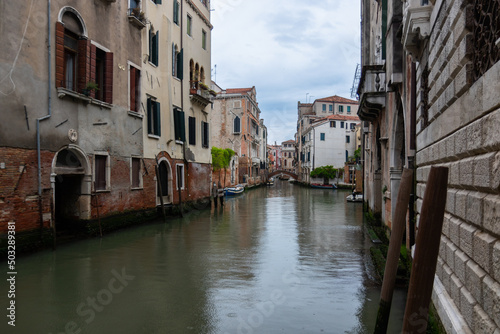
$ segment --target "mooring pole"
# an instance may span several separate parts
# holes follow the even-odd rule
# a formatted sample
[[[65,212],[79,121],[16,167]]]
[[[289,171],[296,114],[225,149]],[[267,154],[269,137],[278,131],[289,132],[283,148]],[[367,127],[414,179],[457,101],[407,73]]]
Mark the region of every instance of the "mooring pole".
[[[163,220],[166,221],[165,206],[164,207],[163,195],[163,191],[161,181],[161,177],[159,171],[159,164],[157,156],[155,154],[155,163],[156,161],[155,168],[155,172],[157,180],[158,192],[159,190],[160,197],[159,195],[160,201],[161,209]]]
[[[213,184],[212,192],[214,203],[214,209],[217,209],[218,203],[218,191],[215,181]]]
[[[405,229],[407,212],[408,212],[408,205],[412,188],[413,172],[414,171],[404,168],[398,193],[389,246],[383,280],[380,301],[374,334],[385,334],[387,330],[393,295],[402,241]]]
[[[447,193],[448,171],[448,167],[432,167],[427,182],[422,205],[417,235],[415,253],[413,261],[411,275],[403,324],[403,333],[425,333],[427,326],[429,305],[431,298],[436,267],[443,222]]]

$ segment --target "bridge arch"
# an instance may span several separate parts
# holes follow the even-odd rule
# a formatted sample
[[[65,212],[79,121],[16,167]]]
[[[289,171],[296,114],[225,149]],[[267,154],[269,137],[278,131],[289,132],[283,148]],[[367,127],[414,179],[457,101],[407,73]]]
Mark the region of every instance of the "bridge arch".
[[[269,175],[268,173],[268,178],[270,178],[280,174],[284,174],[289,176],[295,179],[296,180],[298,180],[298,175],[294,173],[288,171],[282,170],[277,170],[273,172],[272,171]]]

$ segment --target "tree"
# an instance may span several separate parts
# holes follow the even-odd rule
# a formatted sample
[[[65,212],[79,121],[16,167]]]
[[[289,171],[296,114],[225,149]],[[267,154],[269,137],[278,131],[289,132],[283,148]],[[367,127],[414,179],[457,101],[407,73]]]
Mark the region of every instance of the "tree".
[[[337,177],[338,174],[339,176],[339,169],[337,169],[330,165],[326,165],[328,166],[323,166],[315,168],[310,174],[311,177],[320,177],[324,179],[324,184],[327,184],[329,179],[333,179]]]
[[[212,147],[211,151],[212,157],[212,163],[213,171],[219,171],[219,184],[221,180],[221,178],[220,173],[223,168],[224,170],[226,175],[226,170],[229,166],[232,158],[236,153],[231,149],[223,149],[215,147]],[[224,186],[226,181],[224,177]]]

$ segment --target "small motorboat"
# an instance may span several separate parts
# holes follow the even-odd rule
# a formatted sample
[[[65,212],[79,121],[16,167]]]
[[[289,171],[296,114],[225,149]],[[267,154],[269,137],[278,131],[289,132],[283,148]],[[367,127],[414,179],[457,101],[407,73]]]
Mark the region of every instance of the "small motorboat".
[[[313,188],[324,189],[337,189],[337,186],[334,184],[311,184],[312,189]]]
[[[224,189],[225,191],[225,196],[233,196],[238,195],[244,192],[244,187],[240,185],[237,185],[233,187],[228,187]]]
[[[360,193],[354,193],[347,196],[346,199],[349,202],[363,202],[363,195]]]

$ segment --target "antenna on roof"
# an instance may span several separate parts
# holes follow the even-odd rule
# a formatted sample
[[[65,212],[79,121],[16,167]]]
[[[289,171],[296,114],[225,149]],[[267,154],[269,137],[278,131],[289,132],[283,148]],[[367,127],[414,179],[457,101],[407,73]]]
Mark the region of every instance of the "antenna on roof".
[[[214,68],[213,70],[212,68],[212,74],[214,78],[214,82],[218,82],[216,80],[216,74],[217,66],[215,63]]]

